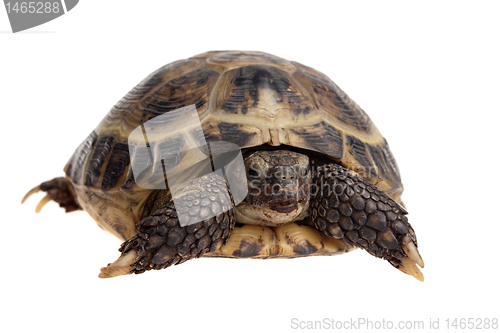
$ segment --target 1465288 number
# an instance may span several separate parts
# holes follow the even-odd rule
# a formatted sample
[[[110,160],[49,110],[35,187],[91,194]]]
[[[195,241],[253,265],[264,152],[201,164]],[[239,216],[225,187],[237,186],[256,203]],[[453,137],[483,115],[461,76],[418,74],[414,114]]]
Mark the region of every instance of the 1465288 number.
[[[34,14],[34,13],[38,14],[47,13],[45,14],[53,13],[58,14],[61,10],[59,2],[8,2],[5,4],[8,13],[23,13],[21,14],[29,13]]]
[[[493,319],[487,318],[446,318],[446,328],[449,329],[499,329],[499,322],[498,318],[491,318]]]

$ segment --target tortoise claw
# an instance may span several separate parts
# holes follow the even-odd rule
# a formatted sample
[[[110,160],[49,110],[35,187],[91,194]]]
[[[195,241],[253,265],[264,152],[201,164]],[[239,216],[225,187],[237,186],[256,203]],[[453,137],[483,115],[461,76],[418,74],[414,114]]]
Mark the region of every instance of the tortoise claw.
[[[407,236],[405,236],[402,243],[402,248],[408,257],[422,268],[424,268],[424,263],[422,258],[420,255],[418,250],[412,240]]]
[[[21,204],[23,204],[28,198],[34,194],[39,192],[41,190],[40,187],[41,186],[37,186],[35,187],[28,192],[23,198]]]
[[[42,198],[36,207],[35,212],[38,213],[39,213],[46,204],[52,200],[48,194],[43,198]]]
[[[138,258],[138,254],[134,249],[124,255],[119,257],[115,262],[109,264],[105,267],[101,268],[100,273],[98,277],[101,278],[109,278],[124,275],[131,274],[134,268],[131,266],[136,262]]]
[[[422,282],[424,281],[424,277],[420,270],[418,268],[415,261],[408,257],[404,257],[400,259],[400,265],[396,268],[403,272],[404,273],[412,276],[419,281]]]
[[[50,201],[51,201],[50,195],[47,194],[44,198],[42,198],[36,207],[35,212],[38,213],[39,213],[46,204]],[[40,186],[36,186],[27,193],[23,198],[21,202],[21,204],[24,204],[25,201],[34,194],[35,194],[42,190],[41,189]]]

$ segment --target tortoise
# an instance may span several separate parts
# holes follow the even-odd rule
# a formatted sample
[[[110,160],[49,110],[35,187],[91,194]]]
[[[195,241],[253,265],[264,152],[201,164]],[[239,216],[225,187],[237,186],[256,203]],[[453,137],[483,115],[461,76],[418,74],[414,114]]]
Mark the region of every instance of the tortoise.
[[[398,167],[386,141],[367,114],[324,74],[312,68],[263,52],[211,51],[163,66],[144,79],[116,104],[76,150],[65,167],[65,175],[40,184],[27,193],[22,202],[38,191],[47,192],[36,208],[37,212],[52,199],[68,212],[83,209],[105,230],[123,240],[118,260],[101,269],[99,277],[106,278],[164,268],[195,258],[206,257],[269,259],[341,254],[360,248],[421,281],[424,277],[416,265],[424,266],[418,247],[416,236],[401,200],[403,188]]]

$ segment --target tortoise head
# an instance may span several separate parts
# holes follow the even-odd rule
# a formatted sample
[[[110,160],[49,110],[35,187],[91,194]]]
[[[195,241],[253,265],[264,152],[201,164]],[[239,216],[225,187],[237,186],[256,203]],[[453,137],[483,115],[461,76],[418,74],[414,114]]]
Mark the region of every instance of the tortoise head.
[[[245,166],[247,177],[248,193],[238,212],[246,216],[245,223],[253,224],[276,225],[290,222],[306,216],[309,203],[309,187],[311,183],[311,175],[309,169],[309,158],[305,155],[285,150],[273,150],[269,151],[258,151],[253,153],[245,158]],[[250,223],[249,219],[255,220]]]

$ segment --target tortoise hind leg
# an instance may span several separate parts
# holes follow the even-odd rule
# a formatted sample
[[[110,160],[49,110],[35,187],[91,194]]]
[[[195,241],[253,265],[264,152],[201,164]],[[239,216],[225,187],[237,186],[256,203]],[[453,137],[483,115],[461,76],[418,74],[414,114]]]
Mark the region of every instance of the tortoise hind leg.
[[[24,203],[31,195],[36,193],[42,191],[47,193],[45,197],[40,201],[36,208],[36,212],[39,213],[45,204],[52,200],[58,203],[60,207],[64,208],[66,212],[69,212],[81,209],[77,201],[73,190],[73,186],[70,181],[66,178],[62,177],[58,177],[53,179],[49,181],[44,182],[30,190],[23,198],[22,203]]]
[[[229,239],[235,223],[234,212],[231,205],[231,195],[227,188],[225,180],[215,174],[198,178],[182,191],[182,194],[176,197],[177,211],[173,201],[168,202],[165,206],[156,210],[137,224],[137,234],[123,243],[120,248],[121,256],[114,262],[101,269],[100,278],[106,278],[129,274],[139,274],[152,269],[158,270],[182,263],[188,260],[201,257],[206,253],[216,251]]]
[[[415,233],[408,221],[406,210],[375,186],[352,171],[337,165],[332,164],[317,168],[312,183],[318,188],[311,190],[311,216],[316,228],[331,237],[344,240],[347,244],[361,248],[376,257],[384,259],[403,272],[423,281],[423,276],[417,266],[425,267],[417,248],[417,241]]]

